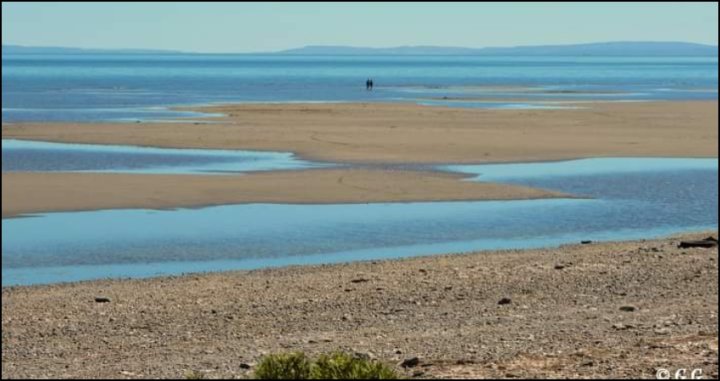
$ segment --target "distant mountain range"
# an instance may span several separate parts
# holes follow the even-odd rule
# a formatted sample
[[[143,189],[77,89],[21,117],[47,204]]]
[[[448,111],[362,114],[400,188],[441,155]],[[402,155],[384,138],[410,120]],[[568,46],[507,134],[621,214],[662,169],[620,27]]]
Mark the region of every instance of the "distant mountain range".
[[[309,46],[302,48],[283,51],[277,54],[290,55],[459,55],[482,56],[718,56],[718,46],[677,42],[608,42],[606,43],[596,43],[569,45],[528,46],[510,47],[474,48],[450,47],[422,46],[411,46],[391,48],[372,48],[337,46]]]
[[[308,46],[301,48],[281,51],[267,54],[286,55],[389,55],[393,56],[426,55],[502,56],[682,56],[695,56],[718,57],[718,46],[678,42],[608,42],[586,44],[506,47],[478,48],[447,47],[431,46],[408,46],[389,48],[375,48],[340,46]],[[25,54],[192,54],[177,51],[130,49],[121,50],[66,48],[62,47],[30,47],[11,45],[2,45],[2,55]]]

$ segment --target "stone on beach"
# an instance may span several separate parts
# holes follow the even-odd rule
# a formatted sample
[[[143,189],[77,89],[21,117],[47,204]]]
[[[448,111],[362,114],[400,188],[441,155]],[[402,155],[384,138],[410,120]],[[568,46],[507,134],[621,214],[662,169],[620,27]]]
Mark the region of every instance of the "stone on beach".
[[[693,248],[714,248],[718,246],[718,242],[716,238],[710,237],[703,240],[697,240],[681,241],[678,247],[682,249]]]

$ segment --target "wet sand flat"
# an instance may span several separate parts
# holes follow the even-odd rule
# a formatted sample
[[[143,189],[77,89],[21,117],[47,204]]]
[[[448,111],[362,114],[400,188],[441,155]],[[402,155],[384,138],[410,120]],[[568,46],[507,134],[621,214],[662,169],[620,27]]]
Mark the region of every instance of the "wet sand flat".
[[[264,353],[304,350],[310,354],[338,350],[361,353],[392,364],[418,356],[419,366],[403,371],[409,376],[433,378],[565,377],[655,378],[656,369],[701,369],[707,379],[718,375],[718,249],[677,249],[680,238],[646,241],[569,246],[539,250],[477,253],[326,266],[312,266],[143,280],[103,281],[32,287],[2,288],[2,378],[130,378],[183,377],[195,371],[209,378],[246,377]],[[706,238],[708,233],[688,236],[682,239]],[[96,303],[95,297],[109,298],[110,303]]]
[[[553,160],[593,157],[718,157],[718,101],[689,101],[685,102],[640,102],[583,104],[583,108],[556,110],[492,110],[433,107],[405,104],[261,104],[208,107],[200,110],[228,115],[224,118],[213,119],[211,124],[185,123],[89,124],[15,124],[2,126],[2,138],[81,143],[120,144],[162,147],[239,149],[296,152],[301,158],[336,162],[387,163],[464,163]]]
[[[235,176],[100,174],[84,173],[2,173],[2,218],[35,213],[108,209],[165,209],[232,204],[259,203],[326,204],[385,202],[533,199],[563,197],[561,193],[516,186],[461,181],[466,177],[461,175],[441,173],[352,169],[324,169],[320,170],[267,172]]]
[[[218,106],[203,110],[228,115],[209,124],[187,123],[88,124],[15,124],[2,126],[2,138],[74,143],[116,144],[174,148],[236,149],[293,152],[306,159],[369,164],[394,163],[466,163],[549,160],[617,156],[718,157],[718,103],[713,102],[594,103],[581,110],[473,110],[398,104],[269,104]],[[28,213],[125,208],[166,208],[264,202],[287,203],[341,203],[552,198],[555,193],[503,185],[469,184],[457,176],[392,170],[376,167],[361,171],[342,169],[256,174],[234,178],[222,178],[198,175],[189,177],[93,174],[3,174],[3,218]]]

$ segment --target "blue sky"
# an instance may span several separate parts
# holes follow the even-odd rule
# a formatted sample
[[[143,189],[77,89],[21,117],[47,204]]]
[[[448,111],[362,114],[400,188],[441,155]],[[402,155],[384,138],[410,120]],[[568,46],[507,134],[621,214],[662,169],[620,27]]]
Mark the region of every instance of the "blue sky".
[[[35,46],[61,46],[91,48],[123,48],[166,49],[199,52],[254,52],[273,51],[310,45],[342,45],[384,47],[407,45],[430,45],[476,47],[555,44],[613,41],[683,41],[718,45],[718,3],[416,3],[114,3],[14,3],[2,2],[2,43]]]

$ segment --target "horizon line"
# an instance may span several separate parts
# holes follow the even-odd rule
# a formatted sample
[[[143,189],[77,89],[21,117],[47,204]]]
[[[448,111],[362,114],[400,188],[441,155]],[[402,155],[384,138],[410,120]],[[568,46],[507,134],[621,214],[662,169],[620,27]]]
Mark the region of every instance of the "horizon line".
[[[186,54],[279,54],[292,51],[310,48],[333,48],[356,49],[389,50],[395,49],[414,48],[457,49],[474,50],[497,49],[533,48],[548,47],[568,47],[588,45],[613,44],[631,44],[635,43],[648,44],[680,44],[695,45],[710,48],[718,48],[717,44],[683,41],[653,40],[609,40],[611,41],[588,42],[561,44],[518,45],[474,47],[463,46],[441,45],[425,45],[421,44],[403,45],[384,47],[353,45],[331,44],[307,44],[302,46],[275,50],[248,52],[233,52],[229,51],[221,52],[203,52],[183,50],[159,48],[107,48],[85,47],[17,44],[13,43],[2,44],[2,48],[10,47],[34,49],[59,49],[97,51],[126,51],[167,53]]]

